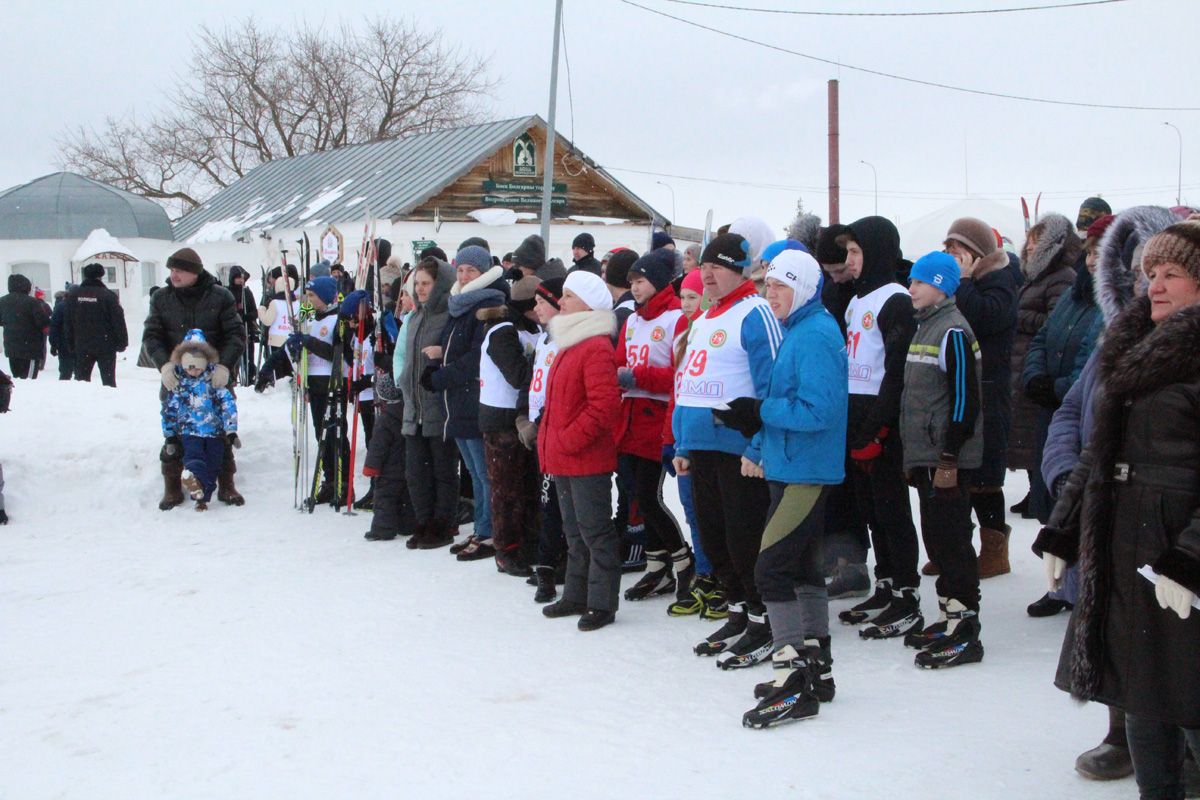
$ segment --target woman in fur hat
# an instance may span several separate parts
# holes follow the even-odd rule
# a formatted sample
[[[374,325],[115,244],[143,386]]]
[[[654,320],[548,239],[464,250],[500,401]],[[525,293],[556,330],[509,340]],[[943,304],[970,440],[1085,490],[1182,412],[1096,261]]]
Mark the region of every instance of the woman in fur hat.
[[[1125,711],[1128,742],[1141,797],[1183,797],[1182,766],[1185,743],[1200,751],[1200,619],[1191,617],[1200,581],[1200,407],[1200,224],[1178,223],[1153,236],[1145,246],[1141,268],[1148,282],[1147,295],[1134,300],[1109,326],[1096,363],[1100,391],[1095,401],[1093,438],[1064,486],[1060,502],[1078,508],[1078,515],[1059,517],[1040,533],[1034,548],[1043,558],[1051,587],[1057,586],[1068,563],[1078,563],[1079,596],[1060,660],[1056,684],[1077,698],[1097,700]]]

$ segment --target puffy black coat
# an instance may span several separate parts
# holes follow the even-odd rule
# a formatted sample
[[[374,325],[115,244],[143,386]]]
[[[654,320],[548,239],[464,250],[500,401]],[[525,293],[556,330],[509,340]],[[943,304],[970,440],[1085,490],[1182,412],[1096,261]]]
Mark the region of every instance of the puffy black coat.
[[[204,332],[208,343],[218,350],[220,363],[231,370],[235,367],[246,345],[244,325],[237,313],[233,296],[227,289],[218,285],[210,273],[202,272],[194,285],[183,289],[177,289],[169,284],[153,294],[150,303],[150,310],[144,325],[143,343],[156,367],[161,367],[169,361],[171,352],[183,339],[188,330],[198,328]]]
[[[128,334],[125,318],[117,294],[107,288],[100,278],[88,278],[69,291],[66,302],[63,337],[69,344],[69,351],[77,355],[108,357],[125,350],[128,345]]]
[[[1039,534],[1034,552],[1048,552],[1079,564],[1079,596],[1063,646],[1055,685],[1083,699],[1095,699],[1131,713],[1191,728],[1200,727],[1200,616],[1184,620],[1157,605],[1153,584],[1136,571],[1145,564],[1200,595],[1200,376],[1200,305],[1183,309],[1155,326],[1150,320],[1150,301],[1140,297],[1109,326],[1099,355],[1094,435],[1063,491],[1050,525]]]
[[[431,382],[435,391],[444,393],[443,399],[447,417],[443,437],[448,441],[455,438],[476,439],[482,436],[479,426],[479,368],[481,348],[486,325],[475,316],[479,309],[503,305],[508,297],[508,286],[501,267],[494,267],[486,273],[463,287],[455,284],[449,302],[449,319],[442,333],[441,345],[443,349],[442,365],[432,374]]]
[[[527,407],[527,395],[533,372],[532,353],[526,353],[518,332],[536,333],[539,327],[509,305],[499,307],[483,308],[475,316],[485,325],[485,332],[506,322],[513,323],[498,328],[488,340],[488,350],[486,354],[496,366],[509,384],[520,391],[516,409],[499,408],[480,403],[479,412],[479,426],[482,433],[494,433],[514,430],[519,408]]]
[[[55,302],[49,326],[49,345],[57,351],[59,356],[71,357],[73,353],[71,344],[65,335],[66,317],[66,301],[64,296],[60,296]]]
[[[51,319],[46,305],[31,295],[32,285],[28,278],[17,273],[8,277],[8,294],[0,299],[0,325],[4,328],[3,341],[5,354],[10,358],[31,359],[40,359],[44,351],[43,333]]]
[[[1078,272],[1071,291],[1063,294],[1055,308],[1032,342],[1026,357],[1021,382],[1024,388],[1038,375],[1049,375],[1054,381],[1055,393],[1060,402],[1078,378],[1102,329],[1100,310],[1095,300],[1093,275],[1084,266]]]
[[[229,290],[233,296],[237,312],[244,322],[251,340],[257,340],[258,324],[258,318],[253,291],[249,288],[250,276],[248,270],[236,265],[229,269]],[[239,276],[243,278],[242,286],[237,286],[233,281]]]

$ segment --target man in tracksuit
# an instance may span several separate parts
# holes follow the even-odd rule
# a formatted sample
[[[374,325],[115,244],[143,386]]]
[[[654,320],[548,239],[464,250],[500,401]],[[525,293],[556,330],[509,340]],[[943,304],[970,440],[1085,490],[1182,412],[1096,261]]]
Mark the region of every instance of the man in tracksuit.
[[[677,387],[672,423],[676,444],[675,469],[679,475],[692,474],[696,510],[703,546],[729,599],[729,615],[724,625],[694,648],[698,655],[730,654],[717,663],[725,668],[750,666],[770,656],[772,637],[762,600],[755,586],[754,572],[770,500],[766,482],[742,473],[742,457],[750,445],[749,438],[717,421],[713,411],[740,397],[765,398],[772,368],[783,334],[766,301],[757,295],[754,282],[745,275],[751,264],[749,243],[739,234],[724,234],[712,239],[702,255],[702,280],[713,305],[691,325],[684,359],[676,375]]]
[[[914,328],[912,301],[905,287],[894,279],[900,253],[897,228],[886,218],[872,216],[853,222],[840,240],[847,252],[847,265],[854,277],[854,294],[846,310],[850,400],[847,441],[851,462],[850,477],[856,499],[870,527],[875,555],[876,591],[863,602],[838,615],[844,624],[868,624],[859,633],[864,639],[891,638],[924,627],[919,604],[918,545],[903,467],[903,453],[898,426],[905,363]]]

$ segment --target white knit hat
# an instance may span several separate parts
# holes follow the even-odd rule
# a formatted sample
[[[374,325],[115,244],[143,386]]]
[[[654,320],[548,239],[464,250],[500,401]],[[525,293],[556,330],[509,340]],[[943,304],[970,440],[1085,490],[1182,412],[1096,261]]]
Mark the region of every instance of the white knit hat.
[[[810,301],[818,292],[822,278],[820,266],[809,253],[799,250],[783,250],[772,260],[764,276],[764,280],[774,279],[792,288],[794,293],[790,315]]]
[[[584,270],[578,270],[568,275],[563,286],[564,292],[569,290],[578,297],[593,310],[611,310],[613,306],[612,295],[603,280],[598,276]]]

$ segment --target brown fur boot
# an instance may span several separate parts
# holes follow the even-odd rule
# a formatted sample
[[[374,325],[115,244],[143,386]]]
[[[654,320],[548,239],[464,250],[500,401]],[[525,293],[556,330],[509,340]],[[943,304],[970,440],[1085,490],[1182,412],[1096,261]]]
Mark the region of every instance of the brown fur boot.
[[[234,475],[236,471],[236,464],[233,459],[232,448],[227,446],[225,460],[221,471],[217,477],[217,498],[223,503],[236,506],[242,506],[245,502],[244,498],[238,491],[234,482]]]
[[[986,579],[1011,572],[1008,553],[1008,538],[1011,528],[1006,525],[1003,531],[981,528],[981,545],[978,563],[979,575],[980,579]]]
[[[164,480],[164,493],[158,507],[163,511],[169,510],[183,503],[185,498],[182,490],[181,479],[183,468],[181,460],[161,462],[161,470]]]

